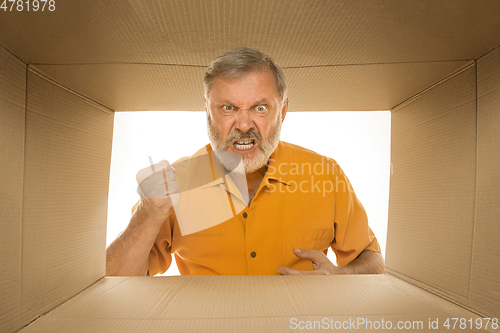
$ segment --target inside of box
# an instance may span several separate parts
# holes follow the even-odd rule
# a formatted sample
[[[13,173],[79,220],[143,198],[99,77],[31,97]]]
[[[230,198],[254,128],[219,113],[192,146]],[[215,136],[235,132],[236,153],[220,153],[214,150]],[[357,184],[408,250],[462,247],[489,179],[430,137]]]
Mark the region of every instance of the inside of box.
[[[456,317],[471,320],[468,324],[474,331],[495,332],[496,325],[490,322],[486,330],[486,320],[437,296],[427,292],[390,275],[322,276],[190,276],[163,278],[131,277],[107,278],[99,280],[96,284],[23,329],[22,333],[45,332],[136,332],[140,331],[155,332],[173,331],[178,332],[280,332],[298,329],[322,329],[331,331],[340,329],[367,332],[390,329],[405,329],[409,331],[433,331],[428,328],[446,328],[446,319]],[[452,319],[450,327],[455,326]]]
[[[500,227],[497,220],[500,199],[498,169],[500,147],[500,64],[498,3],[487,1],[465,1],[460,4],[404,5],[391,1],[363,5],[340,1],[338,7],[297,1],[297,6],[283,6],[274,0],[260,3],[284,10],[286,19],[270,24],[267,15],[257,15],[250,26],[237,21],[235,12],[221,0],[209,6],[219,6],[231,18],[213,26],[194,2],[179,6],[154,1],[139,9],[133,2],[111,8],[96,1],[68,5],[53,13],[50,22],[41,13],[0,13],[0,136],[2,145],[0,255],[2,259],[0,321],[3,332],[16,331],[104,277],[107,191],[114,111],[145,110],[201,110],[201,79],[205,65],[218,54],[241,43],[262,48],[281,62],[290,81],[290,99],[295,99],[295,110],[369,110],[392,109],[392,167],[386,264],[387,272],[480,314],[491,317],[500,314]],[[182,28],[187,12],[201,19],[189,19],[191,26],[168,33],[173,26]],[[168,12],[172,22],[159,20],[156,12]],[[313,16],[315,24],[305,24]]]

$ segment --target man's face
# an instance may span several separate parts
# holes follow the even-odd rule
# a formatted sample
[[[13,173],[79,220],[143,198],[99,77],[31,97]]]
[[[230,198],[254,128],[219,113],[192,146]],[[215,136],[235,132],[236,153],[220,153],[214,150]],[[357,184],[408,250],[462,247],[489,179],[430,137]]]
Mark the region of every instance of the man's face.
[[[237,153],[242,157],[247,174],[253,172],[264,166],[278,145],[281,126],[288,108],[288,100],[282,105],[280,97],[276,88],[275,78],[270,70],[257,70],[235,79],[222,79],[218,77],[214,78],[211,89],[206,98],[207,123],[209,136],[213,149],[217,151],[229,151]]]

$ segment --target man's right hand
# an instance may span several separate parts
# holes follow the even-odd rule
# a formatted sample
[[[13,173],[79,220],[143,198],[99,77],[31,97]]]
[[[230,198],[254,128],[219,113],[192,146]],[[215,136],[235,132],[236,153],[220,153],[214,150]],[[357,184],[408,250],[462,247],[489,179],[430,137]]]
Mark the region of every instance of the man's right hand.
[[[179,200],[179,196],[178,192],[179,186],[175,179],[175,171],[165,159],[159,162],[141,170],[137,174],[138,192],[141,197],[141,208],[146,211],[143,212],[159,223],[161,223],[166,220]]]
[[[106,266],[106,275],[111,276],[145,276],[148,271],[148,257],[162,224],[168,217],[179,200],[178,185],[175,179],[175,171],[167,161],[162,161],[138,172],[137,177],[138,191],[141,196],[138,209],[134,213],[126,229],[107,247]]]

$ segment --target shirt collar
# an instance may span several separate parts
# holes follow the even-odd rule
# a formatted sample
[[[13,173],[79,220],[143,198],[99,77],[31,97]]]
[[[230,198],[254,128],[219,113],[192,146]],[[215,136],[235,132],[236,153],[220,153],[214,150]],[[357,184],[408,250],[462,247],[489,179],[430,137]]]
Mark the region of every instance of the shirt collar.
[[[215,155],[211,155],[212,157],[211,159],[213,163],[211,166],[212,170],[212,174],[216,177],[213,181],[201,187],[204,189],[215,186],[223,186],[225,190],[234,195],[243,202],[247,204],[249,200],[244,198],[249,196],[247,194],[245,195],[240,192],[240,190],[231,176],[223,166]],[[205,147],[208,158],[208,154],[212,154],[213,151],[210,144]]]

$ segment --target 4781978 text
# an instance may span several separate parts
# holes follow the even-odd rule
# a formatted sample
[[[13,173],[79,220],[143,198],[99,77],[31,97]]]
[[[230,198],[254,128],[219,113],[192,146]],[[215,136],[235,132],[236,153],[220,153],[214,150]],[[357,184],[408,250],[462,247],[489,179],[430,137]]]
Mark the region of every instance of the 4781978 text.
[[[499,322],[498,318],[478,318],[474,319],[470,318],[469,319],[465,318],[447,318],[442,325],[443,328],[456,330],[458,329],[462,330],[487,329],[489,328],[495,330],[499,329]],[[439,321],[437,320],[434,322],[436,323]]]
[[[25,11],[55,11],[56,6],[55,5],[55,0],[0,0],[2,3],[0,7],[0,10],[7,11],[16,11],[20,12]]]

